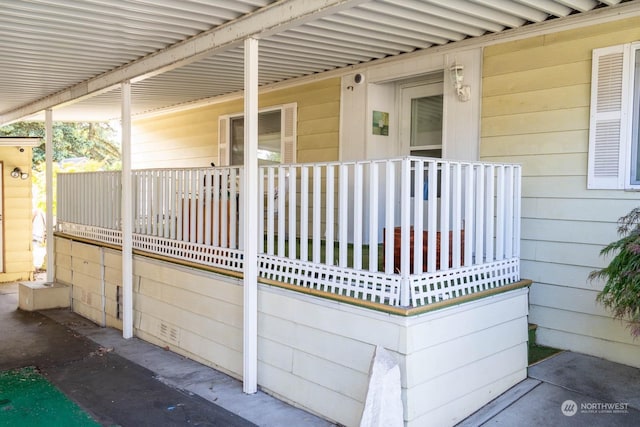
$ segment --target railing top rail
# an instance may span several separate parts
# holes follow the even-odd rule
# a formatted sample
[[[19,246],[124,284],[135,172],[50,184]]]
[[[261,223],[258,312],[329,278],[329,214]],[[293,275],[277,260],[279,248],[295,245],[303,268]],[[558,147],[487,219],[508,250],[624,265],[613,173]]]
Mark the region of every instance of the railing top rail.
[[[507,166],[521,168],[521,164],[515,163],[492,162],[480,161],[465,161],[413,156],[404,156],[382,159],[351,161],[314,162],[302,163],[291,163],[272,165],[264,165],[258,167],[264,169],[276,168],[305,167],[327,167],[331,166],[335,167],[344,165],[349,166],[355,165],[376,164],[383,164],[391,162],[400,162],[406,160],[414,161],[416,162],[421,161],[426,163],[445,164],[467,166],[485,166],[489,165],[498,166]],[[242,170],[245,166],[218,166],[214,167],[202,167],[160,168],[133,169],[132,173],[171,171],[210,171],[230,169]],[[69,172],[59,173],[62,175],[77,175],[81,174],[85,175],[94,174],[118,174],[122,171],[93,171],[89,172]]]
[[[169,168],[154,168],[136,169],[132,169],[132,173],[146,172],[151,171],[210,171],[230,169],[243,169],[245,166],[217,166],[215,167],[191,167]],[[121,169],[116,171],[88,171],[66,172],[59,172],[59,175],[76,175],[103,174],[121,174]]]
[[[399,157],[380,159],[349,161],[312,162],[304,163],[291,163],[271,165],[264,165],[259,168],[300,167],[327,166],[353,165],[362,164],[382,164],[390,162],[400,162],[404,160],[419,161],[443,164],[477,165],[479,166],[486,165],[520,167],[520,164],[514,163],[491,162],[481,161],[467,161],[425,157],[413,156],[403,156]]]

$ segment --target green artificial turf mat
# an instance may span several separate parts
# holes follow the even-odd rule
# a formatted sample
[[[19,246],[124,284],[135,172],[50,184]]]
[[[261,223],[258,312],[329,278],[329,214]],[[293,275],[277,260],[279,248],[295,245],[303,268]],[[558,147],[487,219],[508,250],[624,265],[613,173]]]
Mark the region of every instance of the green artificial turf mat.
[[[53,427],[100,426],[89,415],[69,399],[32,367],[0,372],[0,426],[26,426],[33,427],[42,426]]]

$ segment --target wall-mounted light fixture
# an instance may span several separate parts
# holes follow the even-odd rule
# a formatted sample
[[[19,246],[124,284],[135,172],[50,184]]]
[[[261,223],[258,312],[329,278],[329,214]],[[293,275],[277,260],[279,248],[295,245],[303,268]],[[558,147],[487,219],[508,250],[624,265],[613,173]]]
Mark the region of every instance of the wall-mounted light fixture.
[[[470,85],[463,85],[464,79],[464,66],[455,63],[449,68],[451,80],[453,84],[455,92],[457,96],[460,101],[465,102],[470,100]]]
[[[12,178],[19,178],[23,180],[24,180],[28,179],[29,175],[27,172],[23,172],[19,167],[15,167],[11,172],[10,174]]]

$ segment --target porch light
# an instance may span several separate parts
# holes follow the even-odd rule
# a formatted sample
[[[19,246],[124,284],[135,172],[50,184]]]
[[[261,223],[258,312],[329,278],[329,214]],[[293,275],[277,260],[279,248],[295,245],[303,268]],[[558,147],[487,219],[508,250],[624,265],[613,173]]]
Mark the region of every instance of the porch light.
[[[470,85],[463,85],[464,77],[464,66],[455,63],[449,68],[451,80],[453,83],[456,94],[459,100],[463,102],[466,102],[470,100]]]
[[[10,174],[12,178],[21,178],[22,180],[26,180],[29,176],[30,175],[26,172],[23,172],[19,167],[15,167],[11,172]]]

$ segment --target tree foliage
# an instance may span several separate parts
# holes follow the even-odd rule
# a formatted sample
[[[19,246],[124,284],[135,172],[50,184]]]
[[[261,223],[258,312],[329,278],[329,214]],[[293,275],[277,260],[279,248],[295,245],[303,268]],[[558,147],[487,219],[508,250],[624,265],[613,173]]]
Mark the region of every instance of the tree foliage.
[[[605,279],[605,285],[603,289],[598,295],[597,300],[613,312],[614,317],[626,322],[632,336],[636,337],[640,336],[640,208],[635,208],[628,214],[620,218],[618,230],[620,239],[611,243],[601,250],[601,255],[610,255],[616,253],[608,266],[600,270],[595,271],[590,274],[590,279]]]
[[[80,122],[75,123],[69,122],[53,122],[53,160],[57,162],[71,158],[82,157],[96,161],[102,164],[102,168],[111,170],[119,168],[120,160],[120,149],[116,130],[108,123]],[[45,133],[43,122],[18,122],[0,128],[0,136],[40,137],[44,139]],[[33,169],[42,170],[45,160],[45,146],[44,142],[39,146],[33,149]]]

